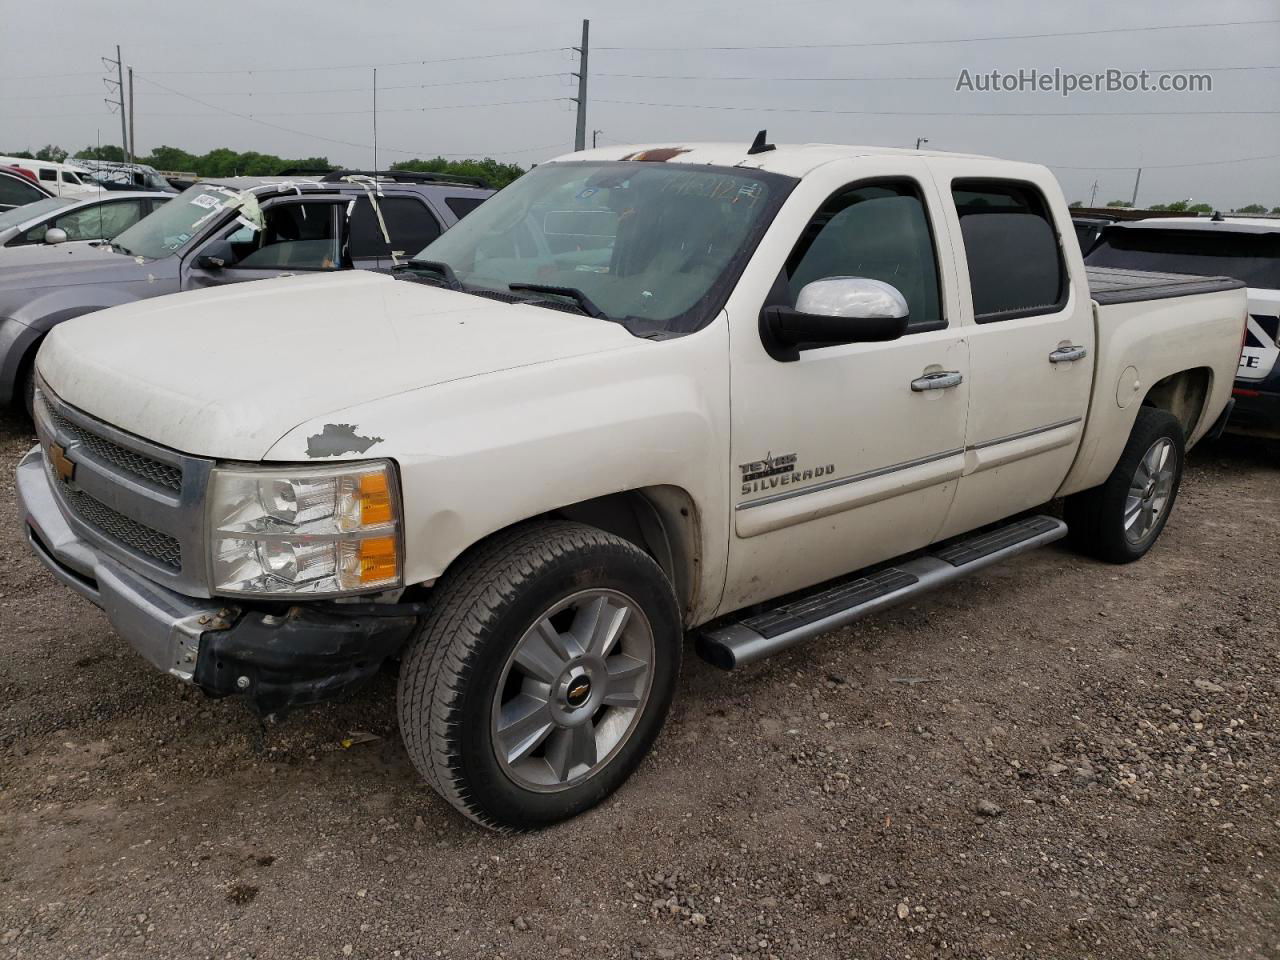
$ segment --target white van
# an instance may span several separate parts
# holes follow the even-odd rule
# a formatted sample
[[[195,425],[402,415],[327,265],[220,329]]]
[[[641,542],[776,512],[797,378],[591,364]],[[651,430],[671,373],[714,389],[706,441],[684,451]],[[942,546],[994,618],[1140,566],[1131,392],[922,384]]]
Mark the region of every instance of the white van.
[[[94,181],[88,170],[71,164],[6,156],[0,156],[0,166],[12,165],[21,167],[34,172],[41,184],[57,196],[77,197],[95,194],[101,189]]]

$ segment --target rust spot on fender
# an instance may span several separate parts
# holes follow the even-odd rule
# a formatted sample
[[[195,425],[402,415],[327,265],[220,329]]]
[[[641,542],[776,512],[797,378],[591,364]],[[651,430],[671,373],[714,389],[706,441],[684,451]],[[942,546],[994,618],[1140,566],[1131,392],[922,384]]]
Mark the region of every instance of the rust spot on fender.
[[[382,442],[382,437],[361,436],[356,433],[357,425],[351,424],[325,424],[321,433],[308,437],[307,448],[307,456],[312,458],[336,456],[348,453],[364,453],[376,443]]]
[[[665,162],[679,155],[690,152],[690,148],[676,147],[668,147],[666,148],[658,148],[632,153],[624,156],[620,159],[641,162]]]

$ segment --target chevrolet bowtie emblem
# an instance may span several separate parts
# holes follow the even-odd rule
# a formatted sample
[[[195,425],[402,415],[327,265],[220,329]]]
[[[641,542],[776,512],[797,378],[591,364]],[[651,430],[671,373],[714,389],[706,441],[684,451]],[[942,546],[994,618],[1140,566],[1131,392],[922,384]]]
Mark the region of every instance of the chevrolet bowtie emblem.
[[[49,459],[55,473],[63,483],[70,483],[74,478],[77,464],[67,456],[65,448],[56,443],[51,443],[49,447]]]

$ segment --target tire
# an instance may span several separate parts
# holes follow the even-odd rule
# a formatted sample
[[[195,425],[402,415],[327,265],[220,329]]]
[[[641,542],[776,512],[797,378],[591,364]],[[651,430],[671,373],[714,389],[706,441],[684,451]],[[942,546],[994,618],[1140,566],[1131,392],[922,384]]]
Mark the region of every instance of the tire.
[[[1158,539],[1174,507],[1184,467],[1184,436],[1180,422],[1168,412],[1150,407],[1141,407],[1129,439],[1112,473],[1101,486],[1066,497],[1065,516],[1071,542],[1079,551],[1110,563],[1130,563],[1144,556]]]
[[[652,746],[668,713],[679,671],[683,634],[678,604],[671,584],[653,559],[634,544],[586,525],[560,521],[524,525],[494,536],[463,557],[434,588],[428,611],[403,660],[398,687],[399,728],[414,765],[436,791],[471,820],[497,830],[530,830],[568,819],[600,803],[630,775]]]

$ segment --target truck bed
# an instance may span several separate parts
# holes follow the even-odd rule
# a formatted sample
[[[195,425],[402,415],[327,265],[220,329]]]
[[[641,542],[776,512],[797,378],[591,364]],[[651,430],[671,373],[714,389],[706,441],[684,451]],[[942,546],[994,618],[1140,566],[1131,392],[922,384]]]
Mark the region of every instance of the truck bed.
[[[1207,277],[1103,267],[1086,266],[1086,273],[1092,297],[1099,305],[1107,305],[1186,296],[1241,288],[1246,285],[1241,281],[1225,277]]]

